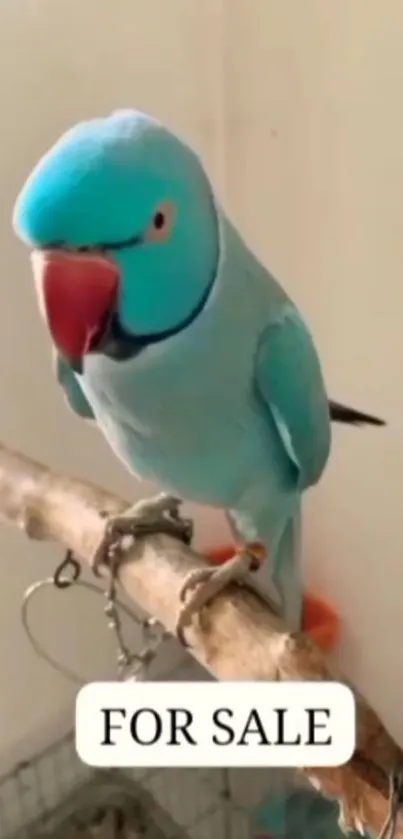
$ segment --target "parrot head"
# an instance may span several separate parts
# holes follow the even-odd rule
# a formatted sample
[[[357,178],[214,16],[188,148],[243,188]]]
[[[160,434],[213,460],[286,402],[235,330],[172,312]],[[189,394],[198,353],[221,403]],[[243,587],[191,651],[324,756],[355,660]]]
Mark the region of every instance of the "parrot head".
[[[84,357],[90,353],[102,353],[117,360],[132,358],[148,345],[164,339],[188,326],[204,307],[216,277],[219,255],[218,217],[211,188],[200,162],[191,149],[157,121],[136,111],[119,111],[106,118],[81,123],[63,135],[39,162],[21,190],[14,209],[13,224],[17,235],[29,246],[39,304],[55,346],[77,372],[82,372]]]

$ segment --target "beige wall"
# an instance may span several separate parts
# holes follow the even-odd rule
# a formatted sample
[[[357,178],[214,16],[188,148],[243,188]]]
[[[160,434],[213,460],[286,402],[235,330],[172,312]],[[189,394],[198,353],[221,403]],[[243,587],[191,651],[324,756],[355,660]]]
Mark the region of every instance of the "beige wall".
[[[230,208],[256,249],[287,285],[309,319],[320,350],[332,395],[356,406],[377,410],[390,421],[388,431],[336,430],[332,460],[322,485],[308,500],[309,519],[306,540],[307,579],[312,586],[334,598],[342,616],[344,632],[340,661],[385,715],[394,732],[402,739],[401,692],[403,685],[402,627],[403,537],[401,526],[402,406],[403,298],[400,274],[403,261],[403,124],[401,98],[403,67],[401,43],[403,4],[389,0],[382,6],[371,0],[342,0],[338,3],[257,0],[252,5],[242,0],[234,0],[228,7],[227,183]]]
[[[326,478],[307,503],[309,518],[306,536],[307,580],[316,589],[334,597],[345,626],[340,661],[386,715],[394,731],[403,739],[399,697],[403,680],[401,587],[403,576],[403,539],[401,528],[402,409],[400,359],[403,350],[400,269],[403,259],[401,221],[403,174],[401,95],[403,76],[401,45],[403,6],[396,0],[343,0],[333,4],[315,0],[192,0],[81,0],[21,0],[0,4],[0,100],[3,120],[0,159],[0,240],[4,278],[0,286],[0,381],[3,395],[0,416],[0,439],[60,468],[73,470],[134,497],[145,492],[124,473],[98,435],[68,413],[51,375],[48,342],[38,318],[26,255],[11,234],[10,215],[17,189],[41,153],[70,123],[128,105],[151,111],[185,134],[201,152],[217,188],[249,240],[291,291],[311,323],[323,359],[332,396],[385,415],[391,424],[386,432],[337,431],[333,457]],[[0,754],[33,737],[73,699],[74,690],[32,655],[19,622],[19,606],[24,587],[42,574],[49,574],[60,556],[55,547],[30,545],[16,532],[0,528],[0,674]],[[51,651],[91,679],[112,662],[112,647],[104,627],[100,602],[81,591],[57,596],[46,591],[32,609],[35,629],[43,640],[47,634]],[[199,533],[212,542],[220,529],[216,515],[198,514]],[[374,629],[374,613],[382,630]]]

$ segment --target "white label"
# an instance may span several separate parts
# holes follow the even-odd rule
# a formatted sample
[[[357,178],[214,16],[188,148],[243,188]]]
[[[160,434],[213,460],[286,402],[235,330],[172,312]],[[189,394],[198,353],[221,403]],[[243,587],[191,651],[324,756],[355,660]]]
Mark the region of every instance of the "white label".
[[[348,686],[334,682],[143,682],[132,683],[110,682],[88,684],[81,689],[76,699],[76,748],[81,761],[95,767],[259,767],[340,766],[350,759],[355,748],[356,721],[354,695]]]

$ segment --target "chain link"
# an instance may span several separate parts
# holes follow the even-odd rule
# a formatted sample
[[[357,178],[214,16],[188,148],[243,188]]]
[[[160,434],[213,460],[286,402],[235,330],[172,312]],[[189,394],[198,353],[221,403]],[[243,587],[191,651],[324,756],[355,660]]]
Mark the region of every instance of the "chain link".
[[[116,567],[115,560],[112,559],[109,571],[109,579],[107,588],[105,592],[106,602],[104,609],[108,622],[109,629],[114,633],[117,644],[117,660],[118,678],[122,680],[137,680],[145,677],[154,659],[161,644],[170,634],[162,629],[156,620],[151,618],[145,620],[142,625],[145,644],[139,652],[132,652],[127,646],[124,640],[121,621],[117,604]]]

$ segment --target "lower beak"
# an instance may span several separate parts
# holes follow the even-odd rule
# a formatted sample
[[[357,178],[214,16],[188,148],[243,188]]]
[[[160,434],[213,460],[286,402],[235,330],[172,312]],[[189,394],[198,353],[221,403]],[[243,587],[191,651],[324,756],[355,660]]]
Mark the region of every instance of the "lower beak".
[[[112,317],[116,310],[120,279],[119,267],[110,259],[99,253],[90,253],[72,252],[60,249],[35,250],[32,254],[33,273],[40,307],[55,345],[68,361],[79,370],[84,355],[96,351],[107,331]]]

